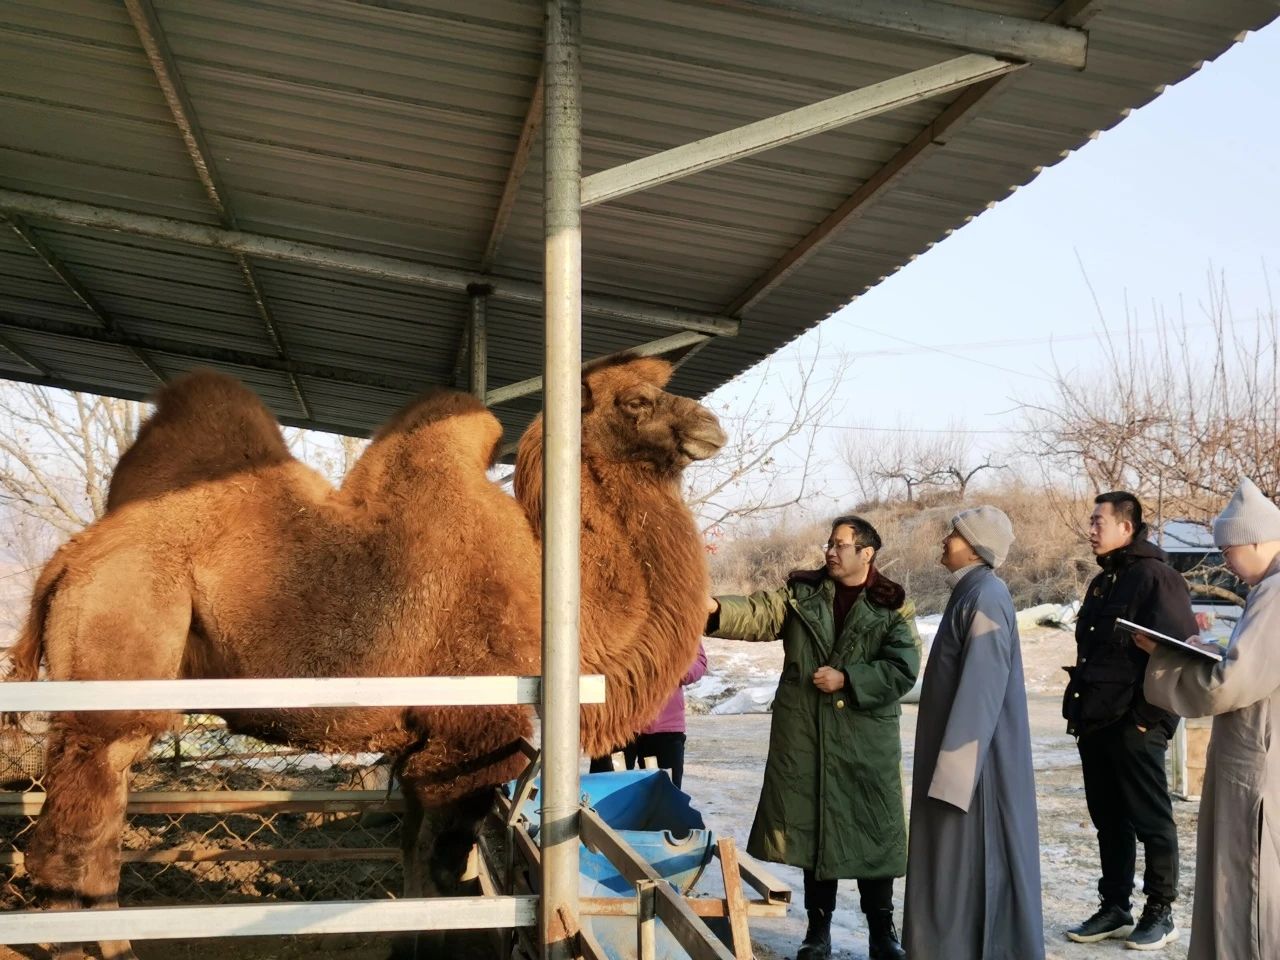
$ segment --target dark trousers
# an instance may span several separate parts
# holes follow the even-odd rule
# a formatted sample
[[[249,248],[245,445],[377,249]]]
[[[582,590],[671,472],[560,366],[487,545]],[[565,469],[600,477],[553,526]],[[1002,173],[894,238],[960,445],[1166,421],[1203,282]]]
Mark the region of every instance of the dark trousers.
[[[863,913],[869,916],[876,910],[892,910],[893,878],[869,878],[856,880],[860,896],[860,907]],[[821,909],[831,912],[835,910],[838,879],[817,880],[812,871],[804,869],[804,905],[806,910]]]
[[[1098,837],[1102,874],[1097,888],[1104,902],[1129,907],[1136,862],[1136,841],[1142,841],[1145,853],[1144,889],[1149,903],[1172,903],[1176,896],[1178,873],[1178,841],[1165,772],[1167,736],[1159,725],[1142,732],[1132,719],[1128,718],[1079,738],[1078,745],[1082,763],[1087,804]]]
[[[683,764],[687,734],[681,732],[641,733],[622,748],[628,770],[641,766],[643,758],[652,756],[656,758],[659,768],[668,770],[673,784],[678,787],[682,785]],[[612,771],[611,756],[591,758],[589,769],[592,773]]]

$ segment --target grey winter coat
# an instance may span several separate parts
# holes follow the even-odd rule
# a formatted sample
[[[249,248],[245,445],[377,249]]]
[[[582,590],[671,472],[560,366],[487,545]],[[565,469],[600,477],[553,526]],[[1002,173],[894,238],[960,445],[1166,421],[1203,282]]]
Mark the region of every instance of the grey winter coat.
[[[1004,582],[985,564],[965,571],[951,594],[928,658],[919,703],[914,757],[903,943],[910,960],[1038,960],[1044,957],[1037,815],[1027,704],[1019,640],[1013,604]]]
[[[1189,960],[1274,960],[1280,956],[1280,738],[1276,720],[1280,717],[1280,562],[1279,558],[1249,594],[1246,607],[1232,635],[1225,660],[1215,665],[1159,646],[1150,657],[1144,689],[1148,701],[1187,717],[1214,716],[1199,815],[1195,892]]]

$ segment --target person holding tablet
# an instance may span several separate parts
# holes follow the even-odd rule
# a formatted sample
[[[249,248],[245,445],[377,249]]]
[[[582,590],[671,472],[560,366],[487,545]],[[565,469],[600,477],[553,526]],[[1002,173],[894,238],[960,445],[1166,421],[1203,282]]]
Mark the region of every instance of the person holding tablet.
[[[1280,955],[1280,738],[1276,720],[1280,715],[1280,508],[1246,477],[1213,526],[1214,538],[1232,572],[1250,587],[1247,602],[1221,662],[1214,663],[1137,636],[1136,643],[1150,654],[1145,680],[1145,696],[1152,703],[1188,717],[1213,716],[1213,722],[1199,816],[1196,877],[1189,960],[1273,960]]]

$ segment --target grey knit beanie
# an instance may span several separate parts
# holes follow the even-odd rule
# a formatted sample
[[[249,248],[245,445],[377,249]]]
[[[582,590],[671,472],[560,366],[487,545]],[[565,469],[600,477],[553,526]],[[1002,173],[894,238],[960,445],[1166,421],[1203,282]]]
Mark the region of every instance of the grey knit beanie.
[[[1003,563],[1015,538],[1010,520],[1004,512],[993,506],[986,505],[962,511],[952,518],[952,526],[969,544],[977,555],[994,569]]]
[[[1280,540],[1280,507],[1267,498],[1252,480],[1243,478],[1235,493],[1222,512],[1213,522],[1213,533],[1216,546],[1221,549],[1231,546]]]

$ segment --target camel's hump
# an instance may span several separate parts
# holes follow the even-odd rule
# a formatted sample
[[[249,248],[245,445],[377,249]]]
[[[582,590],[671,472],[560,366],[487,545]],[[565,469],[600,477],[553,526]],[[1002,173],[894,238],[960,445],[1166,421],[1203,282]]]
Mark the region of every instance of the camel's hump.
[[[451,421],[456,418],[474,414],[479,419],[497,424],[497,420],[481,400],[469,393],[442,387],[434,387],[427,390],[408,403],[389,419],[377,432],[373,438],[374,442],[394,434],[411,432]]]
[[[235,378],[213,370],[199,369],[180,376],[158,390],[154,397],[155,411],[141,427],[137,438],[121,458],[112,477],[108,499],[109,510],[131,501],[150,498],[182,487],[250,469],[293,460],[282,435],[278,421],[257,395]]]

